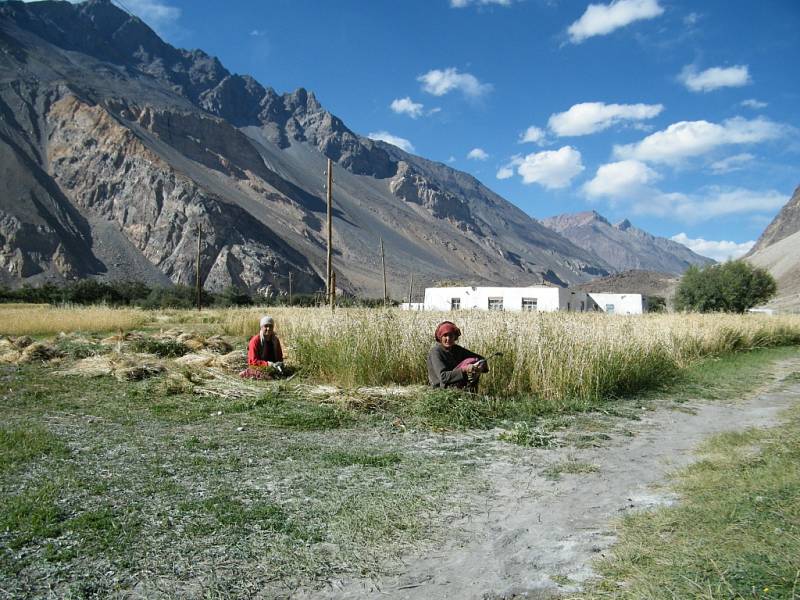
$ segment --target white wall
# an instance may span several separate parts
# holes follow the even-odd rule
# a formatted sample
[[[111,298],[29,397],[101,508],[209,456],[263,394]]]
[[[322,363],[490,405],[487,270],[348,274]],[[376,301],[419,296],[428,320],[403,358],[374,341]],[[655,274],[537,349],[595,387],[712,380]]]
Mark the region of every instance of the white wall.
[[[615,314],[642,314],[644,309],[643,299],[641,294],[624,294],[602,293],[591,293],[589,294],[603,312],[612,312]],[[613,306],[613,309],[608,309],[609,305]]]
[[[580,311],[582,301],[584,310],[591,310],[592,301],[585,293],[566,290],[562,288],[545,286],[531,286],[527,287],[458,287],[426,288],[424,304],[426,310],[437,310],[446,311],[451,310],[451,302],[453,298],[460,298],[460,310],[477,309],[488,310],[490,298],[502,298],[503,304],[503,310],[522,311],[523,299],[535,299],[537,311],[550,312],[561,310],[569,310]]]

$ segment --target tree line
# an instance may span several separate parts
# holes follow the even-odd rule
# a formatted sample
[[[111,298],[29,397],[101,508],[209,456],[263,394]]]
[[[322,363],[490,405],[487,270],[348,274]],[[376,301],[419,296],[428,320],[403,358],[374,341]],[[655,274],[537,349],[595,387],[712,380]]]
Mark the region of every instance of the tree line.
[[[90,279],[85,279],[65,284],[45,283],[37,286],[25,285],[16,289],[0,288],[0,303],[64,304],[85,305],[105,304],[112,306],[133,306],[147,309],[180,308],[186,309],[196,307],[197,297],[195,288],[180,285],[164,286],[151,286],[139,281],[101,281]],[[202,305],[206,307],[228,307],[258,305],[311,307],[325,303],[324,293],[311,294],[305,293],[292,295],[291,299],[286,295],[273,294],[267,297],[253,294],[246,290],[231,286],[217,293],[201,290]],[[383,299],[364,299],[351,296],[341,296],[336,299],[339,306],[383,306]]]

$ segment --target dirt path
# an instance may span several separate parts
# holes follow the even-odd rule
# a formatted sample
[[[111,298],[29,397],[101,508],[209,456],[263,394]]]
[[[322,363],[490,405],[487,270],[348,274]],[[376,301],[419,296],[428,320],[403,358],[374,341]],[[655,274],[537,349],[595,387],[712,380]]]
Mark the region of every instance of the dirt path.
[[[625,425],[634,436],[614,436],[601,447],[587,449],[563,448],[531,452],[526,465],[515,461],[492,465],[488,476],[494,487],[484,503],[487,510],[454,523],[445,544],[426,556],[408,558],[400,576],[378,581],[336,582],[331,588],[299,595],[310,598],[347,599],[351,598],[450,599],[548,598],[559,592],[575,591],[578,585],[592,574],[590,562],[614,543],[613,521],[626,511],[650,507],[675,500],[660,485],[671,471],[695,461],[694,450],[700,441],[718,432],[774,425],[781,410],[800,400],[800,384],[781,386],[782,375],[800,369],[800,361],[794,360],[777,365],[777,382],[750,399],[733,402],[693,403],[681,405],[682,410],[664,408],[643,412],[642,419]],[[596,473],[563,474],[556,481],[541,474],[549,466],[569,460],[598,467]]]

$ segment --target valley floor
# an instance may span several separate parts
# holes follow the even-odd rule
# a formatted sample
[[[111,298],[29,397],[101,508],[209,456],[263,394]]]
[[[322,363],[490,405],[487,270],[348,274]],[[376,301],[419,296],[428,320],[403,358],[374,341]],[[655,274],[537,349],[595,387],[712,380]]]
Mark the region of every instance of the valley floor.
[[[693,462],[698,442],[718,432],[776,425],[781,411],[800,401],[800,352],[794,347],[746,353],[704,362],[667,390],[606,403],[601,411],[544,415],[534,427],[457,431],[418,427],[365,402],[363,393],[332,389],[328,398],[310,400],[311,386],[269,382],[264,396],[237,400],[166,393],[163,378],[122,383],[108,376],[85,380],[38,366],[3,367],[0,377],[0,597],[237,598],[465,598],[564,597],[592,583],[594,559],[607,555],[616,541],[618,516],[673,503],[677,498],[666,484],[671,471]]]

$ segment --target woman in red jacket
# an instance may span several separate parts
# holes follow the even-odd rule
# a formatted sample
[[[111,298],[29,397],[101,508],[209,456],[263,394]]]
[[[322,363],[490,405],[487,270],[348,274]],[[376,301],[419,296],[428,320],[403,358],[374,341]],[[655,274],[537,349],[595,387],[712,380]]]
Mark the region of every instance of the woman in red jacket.
[[[240,376],[247,378],[270,378],[270,369],[265,368],[270,367],[281,373],[283,366],[283,353],[280,341],[274,332],[274,319],[270,316],[263,316],[260,321],[260,331],[250,339],[248,347],[248,368],[241,372]]]

